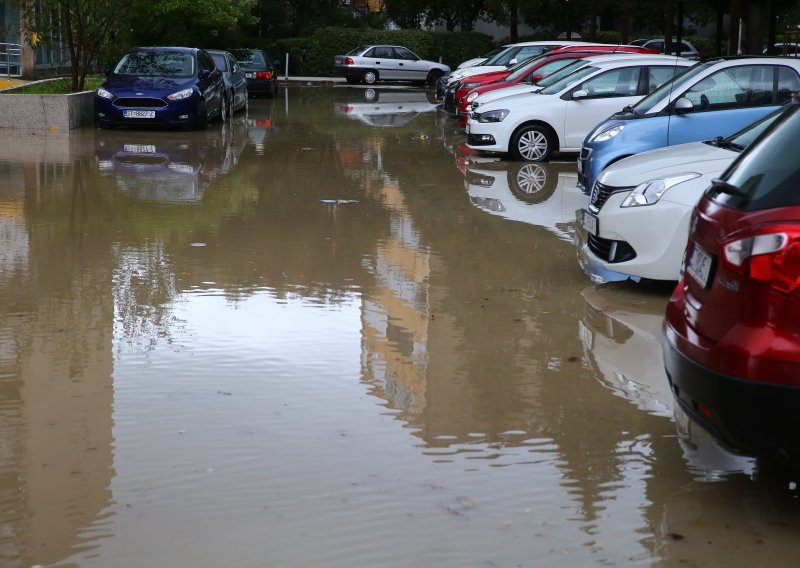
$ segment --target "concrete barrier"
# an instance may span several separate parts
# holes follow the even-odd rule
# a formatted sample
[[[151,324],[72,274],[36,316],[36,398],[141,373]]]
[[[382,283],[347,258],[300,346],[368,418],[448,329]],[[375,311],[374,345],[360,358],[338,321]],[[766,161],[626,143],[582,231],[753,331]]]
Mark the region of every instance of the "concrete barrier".
[[[94,90],[84,92],[60,95],[49,94],[45,95],[4,93],[0,95],[0,128],[51,130],[68,130],[93,124]]]

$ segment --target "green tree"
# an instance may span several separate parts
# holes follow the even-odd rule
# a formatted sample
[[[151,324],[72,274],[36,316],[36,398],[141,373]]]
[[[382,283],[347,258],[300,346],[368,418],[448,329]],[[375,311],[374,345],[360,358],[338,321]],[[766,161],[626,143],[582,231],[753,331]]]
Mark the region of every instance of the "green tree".
[[[132,0],[41,0],[33,1],[25,0],[17,0],[24,25],[26,41],[33,47],[43,45],[52,48],[64,47],[68,53],[71,79],[71,88],[74,93],[83,90],[86,77],[111,41],[119,33],[122,19],[119,15],[129,13]]]

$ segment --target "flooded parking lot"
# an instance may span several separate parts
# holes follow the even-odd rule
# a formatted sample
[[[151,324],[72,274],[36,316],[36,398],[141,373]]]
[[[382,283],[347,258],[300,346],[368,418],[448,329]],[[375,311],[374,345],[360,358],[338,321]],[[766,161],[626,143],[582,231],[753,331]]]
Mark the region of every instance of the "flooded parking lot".
[[[583,205],[572,156],[549,164],[521,164],[469,153],[462,133],[424,91],[343,87],[290,87],[273,99],[254,99],[247,114],[200,132],[129,131],[17,132],[0,137],[0,553],[2,567],[291,566],[775,566],[795,562],[800,515],[794,473],[725,451],[674,407],[662,366],[661,319],[671,286],[589,278],[577,262],[575,211]]]

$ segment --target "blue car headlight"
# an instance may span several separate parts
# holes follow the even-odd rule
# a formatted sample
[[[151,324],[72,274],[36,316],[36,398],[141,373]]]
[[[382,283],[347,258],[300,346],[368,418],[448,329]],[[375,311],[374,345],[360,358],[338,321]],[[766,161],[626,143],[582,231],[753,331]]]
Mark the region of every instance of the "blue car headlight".
[[[634,207],[651,205],[657,203],[666,191],[677,184],[699,177],[702,174],[696,173],[689,173],[667,178],[648,181],[641,184],[634,188],[621,204],[620,207]]]
[[[178,100],[183,100],[188,98],[192,96],[193,92],[194,92],[192,88],[187,88],[167,96],[167,99],[175,101]]]
[[[493,110],[484,112],[479,114],[478,121],[480,123],[491,123],[502,122],[506,117],[510,111],[506,109],[500,109],[498,110]]]
[[[96,92],[96,94],[100,97],[106,99],[111,100],[115,97],[112,93],[101,87],[99,87]]]
[[[618,124],[611,127],[601,131],[593,135],[589,140],[589,142],[603,142],[608,140],[616,136],[625,128],[625,124]]]

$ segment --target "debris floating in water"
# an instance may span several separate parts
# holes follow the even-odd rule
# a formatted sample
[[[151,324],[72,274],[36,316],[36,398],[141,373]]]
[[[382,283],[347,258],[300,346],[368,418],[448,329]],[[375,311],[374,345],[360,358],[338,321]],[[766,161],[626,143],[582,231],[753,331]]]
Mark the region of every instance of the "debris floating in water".
[[[336,199],[323,199],[319,202],[323,203],[336,205],[357,203],[360,201],[356,200]]]
[[[201,242],[193,242],[195,243],[191,243],[190,246],[195,247],[203,247],[207,246],[207,243]]]

